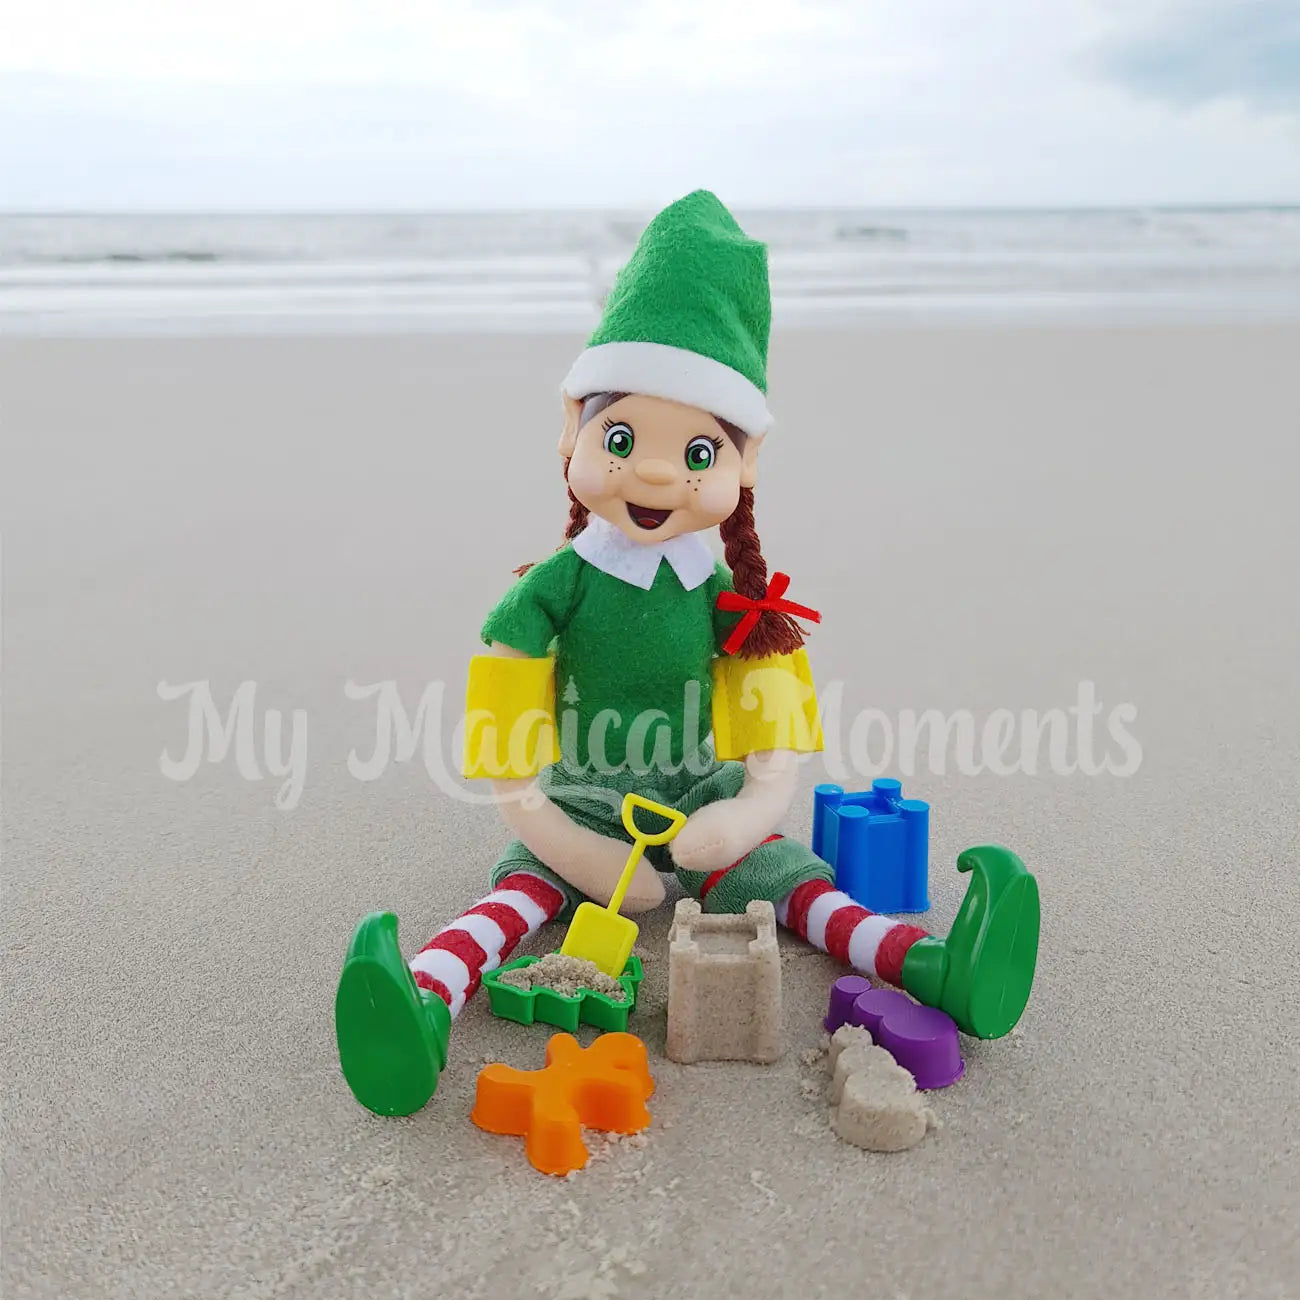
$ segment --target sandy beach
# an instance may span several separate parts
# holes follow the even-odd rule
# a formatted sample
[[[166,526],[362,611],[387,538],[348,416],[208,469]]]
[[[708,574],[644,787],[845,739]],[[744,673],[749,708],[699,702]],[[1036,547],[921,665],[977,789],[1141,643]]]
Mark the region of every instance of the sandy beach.
[[[366,910],[393,909],[410,952],[483,891],[503,834],[493,808],[443,790],[418,757],[355,777],[376,750],[376,698],[354,688],[392,681],[411,713],[429,683],[443,683],[442,762],[481,620],[521,564],[558,544],[567,508],[556,455],[557,387],[580,342],[576,335],[0,342],[0,506],[3,510],[3,1293],[6,1298],[301,1297],[612,1298],[1121,1297],[1282,1300],[1300,1293],[1300,1040],[1296,1033],[1300,755],[1300,521],[1300,326],[789,331],[773,338],[770,390],[778,424],[763,455],[756,511],[767,558],[825,618],[810,647],[823,697],[838,690],[844,714],[1069,709],[1092,682],[1103,754],[1111,710],[1129,704],[1141,760],[1130,774],[915,772],[903,787],[932,805],[930,927],[945,933],[964,891],[955,855],[971,843],[1007,843],[1039,877],[1044,922],[1036,992],[1016,1033],[996,1043],[965,1042],[966,1078],[932,1100],[942,1127],[909,1153],[867,1155],[835,1137],[802,1054],[817,1045],[834,963],[786,935],[783,943],[786,1056],[774,1067],[665,1061],[668,906],[642,919],[643,999],[635,1018],[658,1083],[645,1145],[622,1145],[570,1180],[549,1180],[528,1167],[518,1140],[480,1133],[467,1118],[483,1062],[538,1066],[548,1031],[497,1022],[477,997],[458,1020],[437,1097],[409,1120],[380,1120],[355,1104],[336,1067],[330,1005],[348,933]],[[159,770],[186,750],[186,703],[158,690],[205,681],[223,717],[242,682],[254,683],[253,769],[240,772],[235,751],[178,781]],[[307,720],[301,786],[265,770],[264,710]],[[857,786],[848,723],[826,756],[806,763],[789,833],[808,835],[812,785],[830,775]]]

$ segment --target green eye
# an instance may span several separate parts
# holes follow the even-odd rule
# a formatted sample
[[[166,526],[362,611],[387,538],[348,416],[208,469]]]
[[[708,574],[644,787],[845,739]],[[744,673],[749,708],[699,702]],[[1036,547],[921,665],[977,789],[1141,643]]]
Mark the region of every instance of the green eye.
[[[715,440],[702,436],[691,440],[688,444],[685,451],[685,462],[689,471],[703,471],[711,467],[715,461],[718,447]]]
[[[634,434],[630,427],[623,423],[612,423],[607,425],[603,444],[606,451],[620,458],[627,458],[632,452],[634,441]]]

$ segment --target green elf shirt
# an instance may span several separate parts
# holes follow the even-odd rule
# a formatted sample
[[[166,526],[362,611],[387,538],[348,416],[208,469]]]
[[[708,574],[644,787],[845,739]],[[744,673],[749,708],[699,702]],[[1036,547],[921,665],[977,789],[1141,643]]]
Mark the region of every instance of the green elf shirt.
[[[605,520],[593,516],[575,541],[526,571],[488,616],[481,633],[484,643],[500,642],[530,657],[556,656],[556,715],[563,763],[570,767],[646,772],[680,765],[688,753],[698,752],[710,729],[712,686],[711,663],[739,615],[715,610],[718,593],[732,588],[731,576],[697,533],[680,536],[661,544],[638,544]]]

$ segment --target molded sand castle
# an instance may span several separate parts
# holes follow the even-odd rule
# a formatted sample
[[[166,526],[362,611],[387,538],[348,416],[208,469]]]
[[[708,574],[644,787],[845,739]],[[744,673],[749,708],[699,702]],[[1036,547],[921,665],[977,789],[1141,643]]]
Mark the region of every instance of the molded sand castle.
[[[669,984],[667,1057],[682,1064],[708,1060],[747,1060],[767,1064],[781,1057],[781,973],[774,908],[770,902],[751,901],[741,914],[704,914],[696,899],[682,899],[677,903],[669,939]]]

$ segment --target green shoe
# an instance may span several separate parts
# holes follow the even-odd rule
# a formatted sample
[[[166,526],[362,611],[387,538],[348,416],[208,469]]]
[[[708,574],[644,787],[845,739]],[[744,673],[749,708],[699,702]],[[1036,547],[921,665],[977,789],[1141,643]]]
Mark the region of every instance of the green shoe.
[[[341,1070],[356,1099],[369,1110],[381,1115],[408,1115],[422,1108],[432,1097],[445,1062],[451,1022],[450,1012],[440,997],[422,994],[401,955],[397,941],[397,917],[391,913],[372,913],[363,918],[352,937],[342,971],[335,1000],[335,1027]]]
[[[988,1040],[1004,1036],[1016,1025],[1029,998],[1035,972],[1040,922],[1039,896],[1036,881],[1016,855],[1001,846],[973,846],[959,855],[958,871],[974,873],[947,940],[919,939],[907,952],[902,969],[902,984],[919,1002],[945,1010],[965,1033]]]

